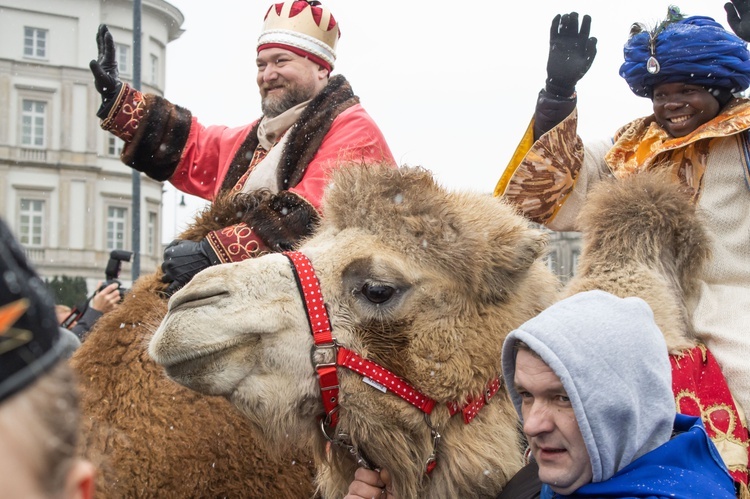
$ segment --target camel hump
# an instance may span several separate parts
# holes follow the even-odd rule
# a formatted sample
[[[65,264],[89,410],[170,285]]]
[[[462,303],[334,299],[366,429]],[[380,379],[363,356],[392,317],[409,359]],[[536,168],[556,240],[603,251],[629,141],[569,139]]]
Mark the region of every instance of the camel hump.
[[[685,285],[691,280],[690,276],[697,275],[710,257],[710,240],[701,216],[688,189],[677,184],[663,172],[645,172],[618,179],[599,183],[589,194],[587,202],[578,219],[578,226],[592,245],[617,261],[627,258],[647,263],[659,261],[675,270]]]

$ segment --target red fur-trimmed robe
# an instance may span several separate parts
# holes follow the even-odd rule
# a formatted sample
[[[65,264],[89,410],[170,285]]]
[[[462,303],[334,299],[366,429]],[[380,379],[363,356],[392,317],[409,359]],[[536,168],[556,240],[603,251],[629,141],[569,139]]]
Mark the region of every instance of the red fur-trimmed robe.
[[[338,75],[331,78],[327,86],[309,103],[296,123],[286,132],[288,136],[276,170],[276,190],[262,189],[242,195],[251,198],[243,203],[248,210],[243,214],[243,223],[210,233],[207,238],[222,262],[238,261],[269,251],[288,250],[301,238],[310,234],[320,215],[320,203],[330,170],[348,164],[388,163],[395,166],[395,161],[380,130],[361,105],[344,76]],[[142,94],[125,84],[101,127],[126,141],[121,158],[123,162],[157,180],[167,180],[184,192],[210,200],[217,196],[240,190],[250,172],[268,153],[259,144],[257,133],[260,120],[242,127],[204,126],[188,111],[156,95]]]

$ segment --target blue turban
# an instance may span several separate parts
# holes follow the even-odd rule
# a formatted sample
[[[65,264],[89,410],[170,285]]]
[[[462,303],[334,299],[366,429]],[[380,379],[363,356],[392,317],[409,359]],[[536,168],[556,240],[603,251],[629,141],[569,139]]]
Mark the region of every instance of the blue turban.
[[[750,54],[744,41],[725,29],[711,18],[703,16],[692,16],[666,25],[656,36],[655,50],[652,55],[650,43],[652,34],[647,31],[642,31],[629,39],[624,48],[625,61],[620,68],[620,74],[627,82],[631,89],[636,95],[650,98],[654,86],[658,84],[680,82],[737,92],[744,90],[750,86]],[[659,71],[653,74],[647,70],[647,61],[653,55],[659,64]]]

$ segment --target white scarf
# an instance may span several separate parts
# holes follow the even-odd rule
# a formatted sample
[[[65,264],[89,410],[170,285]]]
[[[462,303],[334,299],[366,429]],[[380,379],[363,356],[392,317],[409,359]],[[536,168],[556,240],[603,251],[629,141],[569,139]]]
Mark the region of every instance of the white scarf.
[[[310,101],[309,100],[299,104],[272,118],[263,117],[258,128],[258,137],[260,146],[269,151],[265,158],[254,167],[243,187],[241,192],[246,193],[258,189],[265,188],[274,193],[278,193],[278,184],[276,172],[288,138],[286,131],[298,120]]]

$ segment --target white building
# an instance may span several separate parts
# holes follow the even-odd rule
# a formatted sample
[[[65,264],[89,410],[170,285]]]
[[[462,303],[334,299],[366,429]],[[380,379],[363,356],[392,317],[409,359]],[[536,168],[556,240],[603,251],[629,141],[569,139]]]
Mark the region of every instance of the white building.
[[[100,129],[96,113],[101,101],[94,85],[88,62],[97,57],[96,33],[100,23],[107,24],[115,39],[121,79],[130,82],[133,76],[133,0],[0,0],[0,215],[9,225],[23,245],[37,270],[45,277],[60,276],[84,276],[91,292],[98,281],[104,279],[104,270],[112,249],[132,250],[132,171],[118,160],[122,142]],[[164,0],[142,0],[141,76],[143,92],[163,94],[166,45],[182,34],[183,14]],[[140,274],[153,272],[161,262],[162,185],[141,174],[140,219]],[[130,264],[125,263],[121,278],[129,288]]]
[[[563,283],[567,283],[576,273],[577,268],[582,248],[581,234],[578,232],[564,232],[548,231],[549,235],[547,262],[548,267],[554,272]]]

